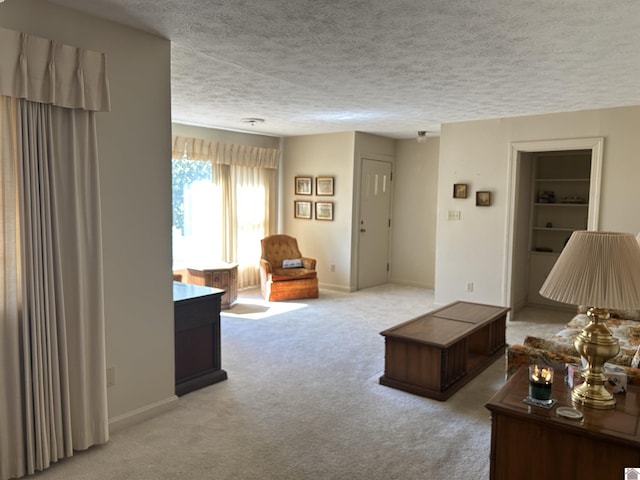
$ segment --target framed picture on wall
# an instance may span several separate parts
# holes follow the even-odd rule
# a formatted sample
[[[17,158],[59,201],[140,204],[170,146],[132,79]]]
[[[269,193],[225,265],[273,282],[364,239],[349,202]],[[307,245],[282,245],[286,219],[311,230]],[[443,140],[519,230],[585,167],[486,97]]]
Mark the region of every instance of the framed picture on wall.
[[[312,178],[309,176],[295,176],[295,195],[312,195]]]
[[[491,192],[487,191],[477,191],[476,194],[476,206],[490,206],[491,202]]]
[[[453,198],[467,198],[467,184],[457,183],[455,185],[454,183],[453,194]]]
[[[334,195],[334,177],[330,176],[320,176],[316,178],[316,195],[321,196],[330,196]]]
[[[330,221],[333,220],[333,202],[315,202],[315,216],[316,220],[326,220]]]
[[[307,219],[312,219],[312,203],[309,201],[294,201],[294,218]]]

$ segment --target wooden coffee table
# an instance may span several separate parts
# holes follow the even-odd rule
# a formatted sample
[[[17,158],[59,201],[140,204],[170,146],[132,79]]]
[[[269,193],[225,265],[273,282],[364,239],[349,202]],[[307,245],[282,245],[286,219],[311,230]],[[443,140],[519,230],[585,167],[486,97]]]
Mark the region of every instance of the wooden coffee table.
[[[381,335],[385,337],[385,373],[379,380],[381,384],[423,396],[441,400],[445,400],[503,354],[506,343],[505,336],[506,318],[509,308],[458,301],[383,331]]]

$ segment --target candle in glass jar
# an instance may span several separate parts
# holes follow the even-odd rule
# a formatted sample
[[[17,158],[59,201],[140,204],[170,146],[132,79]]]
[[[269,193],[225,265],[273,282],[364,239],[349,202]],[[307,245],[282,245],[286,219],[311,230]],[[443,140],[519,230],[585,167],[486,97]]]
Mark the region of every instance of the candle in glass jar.
[[[529,365],[529,396],[532,398],[537,400],[550,401],[552,394],[553,370],[551,367],[534,365]]]

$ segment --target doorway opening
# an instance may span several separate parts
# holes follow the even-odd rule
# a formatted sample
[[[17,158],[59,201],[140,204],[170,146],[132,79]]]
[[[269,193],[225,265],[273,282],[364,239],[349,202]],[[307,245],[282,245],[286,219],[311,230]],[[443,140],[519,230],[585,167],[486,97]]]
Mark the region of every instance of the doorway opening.
[[[600,137],[591,138],[512,143],[509,167],[509,200],[505,268],[504,301],[515,312],[531,303],[538,303],[542,297],[536,296],[539,285],[546,277],[545,271],[550,270],[571,231],[577,229],[598,230],[603,147],[604,139]],[[566,160],[573,157],[582,158],[582,173],[567,173],[564,165],[575,164]],[[541,158],[548,158],[540,174],[539,163]],[[555,208],[546,208],[545,203],[552,200]],[[575,194],[567,192],[581,192],[580,188],[587,189],[580,193]],[[555,196],[556,190],[558,194],[557,203]],[[584,172],[585,161],[587,166]]]

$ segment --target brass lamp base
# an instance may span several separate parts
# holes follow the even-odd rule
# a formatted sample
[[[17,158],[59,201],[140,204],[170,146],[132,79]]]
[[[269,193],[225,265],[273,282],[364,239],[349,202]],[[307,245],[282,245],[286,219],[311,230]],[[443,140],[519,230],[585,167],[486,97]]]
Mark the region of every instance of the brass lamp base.
[[[571,395],[572,402],[595,409],[611,409],[615,408],[616,402],[611,393],[606,390],[603,385],[592,384],[590,385],[586,382],[573,388]]]
[[[614,396],[605,388],[606,377],[604,373],[604,366],[605,362],[619,353],[619,342],[612,334],[606,324],[609,314],[608,310],[591,307],[587,312],[590,322],[576,338],[574,342],[574,346],[580,355],[587,359],[588,364],[583,373],[584,383],[573,388],[571,395],[572,400],[578,404],[596,409],[613,409],[616,403]]]

